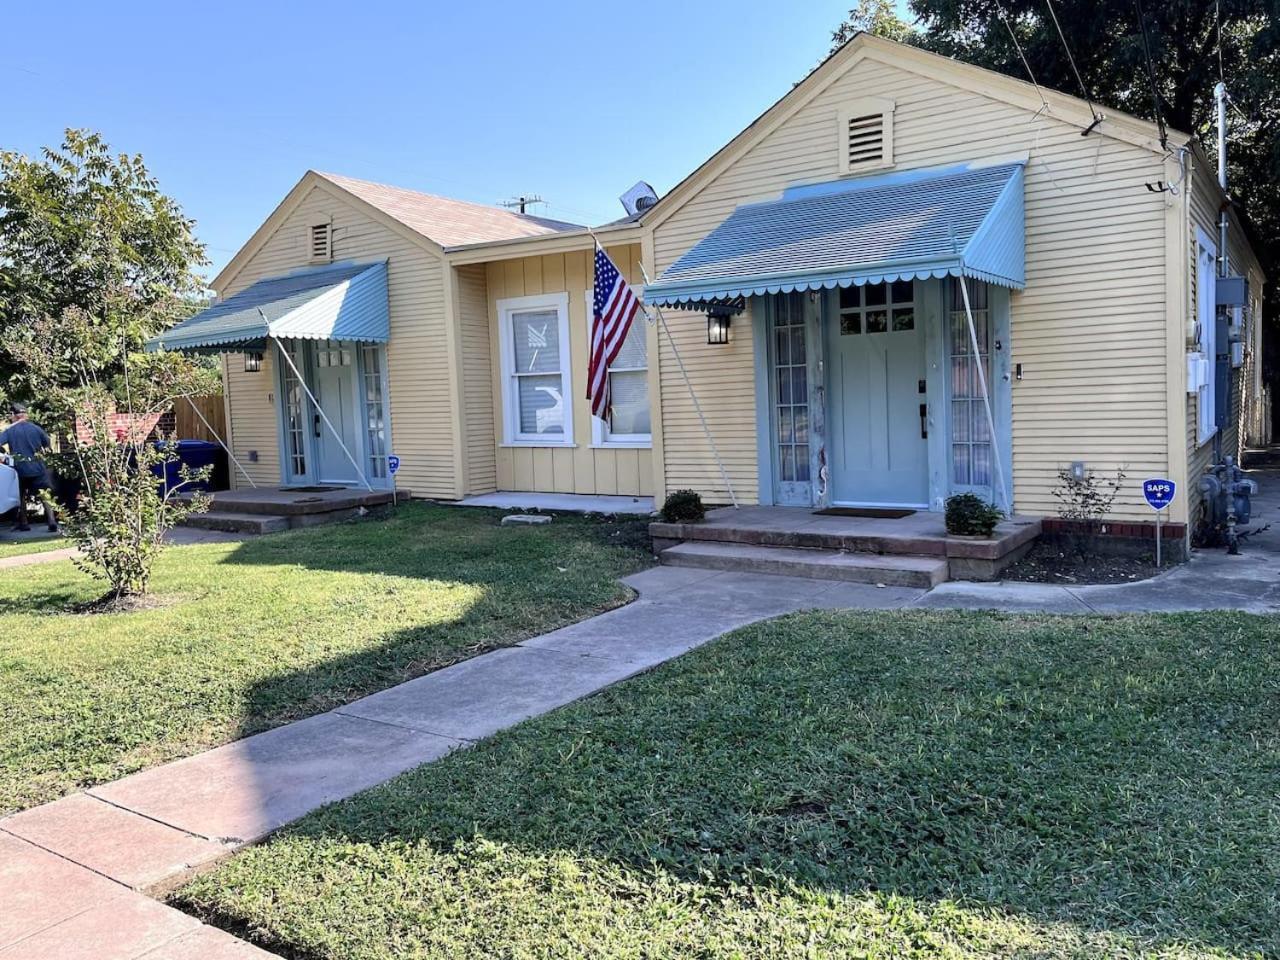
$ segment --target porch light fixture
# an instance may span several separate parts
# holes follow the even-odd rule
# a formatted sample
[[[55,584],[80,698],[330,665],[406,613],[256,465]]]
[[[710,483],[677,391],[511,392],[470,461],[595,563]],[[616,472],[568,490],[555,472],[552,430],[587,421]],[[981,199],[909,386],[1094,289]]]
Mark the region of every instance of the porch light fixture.
[[[717,304],[707,307],[707,344],[718,345],[728,344],[730,337],[730,330],[731,318],[736,311],[731,306]]]
[[[262,367],[263,353],[260,351],[249,351],[244,354],[244,371],[247,373],[256,373],[261,371]]]

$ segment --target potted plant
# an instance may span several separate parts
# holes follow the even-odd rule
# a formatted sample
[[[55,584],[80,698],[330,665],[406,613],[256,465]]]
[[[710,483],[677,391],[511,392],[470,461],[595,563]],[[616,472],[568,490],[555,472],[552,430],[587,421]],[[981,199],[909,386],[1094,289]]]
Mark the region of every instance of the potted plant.
[[[998,523],[1004,518],[1004,513],[993,504],[972,493],[965,493],[949,497],[945,506],[945,520],[946,530],[949,536],[973,539],[990,539]]]

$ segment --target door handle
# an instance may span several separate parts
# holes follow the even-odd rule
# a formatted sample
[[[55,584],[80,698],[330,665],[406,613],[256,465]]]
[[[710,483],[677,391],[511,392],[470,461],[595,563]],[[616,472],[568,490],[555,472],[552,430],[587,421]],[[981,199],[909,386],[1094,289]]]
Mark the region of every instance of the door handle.
[[[920,434],[922,439],[928,439],[928,409],[927,404],[923,403],[919,405],[920,427]]]
[[[318,413],[313,416],[313,432],[315,438],[321,438],[321,419]]]

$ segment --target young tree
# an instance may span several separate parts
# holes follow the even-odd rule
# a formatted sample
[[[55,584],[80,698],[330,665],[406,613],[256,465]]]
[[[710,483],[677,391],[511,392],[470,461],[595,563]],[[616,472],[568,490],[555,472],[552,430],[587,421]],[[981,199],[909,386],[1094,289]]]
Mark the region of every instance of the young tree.
[[[1014,33],[1038,83],[1070,93],[1153,120],[1159,115],[1171,128],[1198,135],[1212,157],[1215,153],[1213,85],[1224,79],[1233,102],[1228,149],[1232,192],[1240,202],[1259,237],[1258,254],[1269,277],[1280,275],[1280,0],[1050,0],[1007,0],[908,0],[915,23],[906,37],[889,0],[862,0],[832,36],[839,43],[861,29],[908,42],[1026,80],[1029,74],[1012,39]],[[1265,290],[1264,316],[1275,335],[1267,336],[1266,377],[1273,381],[1280,370],[1280,288],[1272,282]],[[1050,14],[1052,10],[1063,30],[1065,45]],[[1075,77],[1078,67],[1085,91]]]
[[[114,344],[104,342],[102,328],[88,312],[72,306],[55,318],[44,316],[23,329],[10,349],[47,409],[76,428],[57,457],[58,472],[80,480],[75,503],[63,504],[63,527],[80,552],[74,561],[85,571],[109,584],[112,604],[147,594],[154,562],[163,547],[166,532],[191,512],[207,509],[208,498],[197,494],[188,499],[180,496],[194,482],[208,478],[208,470],[192,472],[183,466],[173,487],[158,477],[177,456],[172,444],[158,446],[147,439],[156,420],[182,398],[207,394],[216,387],[216,375],[208,366],[176,353],[129,352],[127,334],[120,331]],[[67,354],[53,354],[44,346],[54,338],[73,347]],[[101,379],[99,368],[117,371],[110,384]]]
[[[98,133],[68,129],[60,149],[47,148],[36,158],[0,150],[0,393],[41,403],[27,373],[8,345],[26,339],[42,320],[80,310],[89,335],[70,338],[57,326],[45,331],[48,350],[62,361],[50,375],[59,386],[76,386],[85,370],[104,383],[121,377],[125,356],[141,349],[145,339],[190,313],[190,303],[203,285],[193,271],[205,262],[203,249],[178,205],[161,191],[139,155],[114,155]]]

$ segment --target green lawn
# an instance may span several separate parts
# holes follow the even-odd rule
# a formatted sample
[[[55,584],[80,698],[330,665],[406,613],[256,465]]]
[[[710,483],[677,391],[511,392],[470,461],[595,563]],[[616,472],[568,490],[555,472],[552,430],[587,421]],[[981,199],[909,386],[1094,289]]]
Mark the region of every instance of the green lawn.
[[[314,814],[260,847],[249,849],[178,893],[180,905],[292,956],[309,958],[618,957],[1245,957],[1280,953],[1280,623],[1229,614],[1114,619],[1024,618],[989,615],[813,613],[750,627],[650,673]]]
[[[58,534],[54,534],[47,537],[19,540],[0,540],[0,559],[8,557],[37,553],[66,548],[72,545],[70,541]]]
[[[62,561],[0,572],[0,814],[322,710],[467,657],[553,628],[626,601],[630,592],[615,579],[646,564],[631,527],[566,517],[540,528],[499,527],[497,512],[410,504],[389,519],[303,530],[246,541],[170,548],[163,556],[155,577],[156,608],[137,612],[87,615],[74,610],[103,593],[105,587]]]

